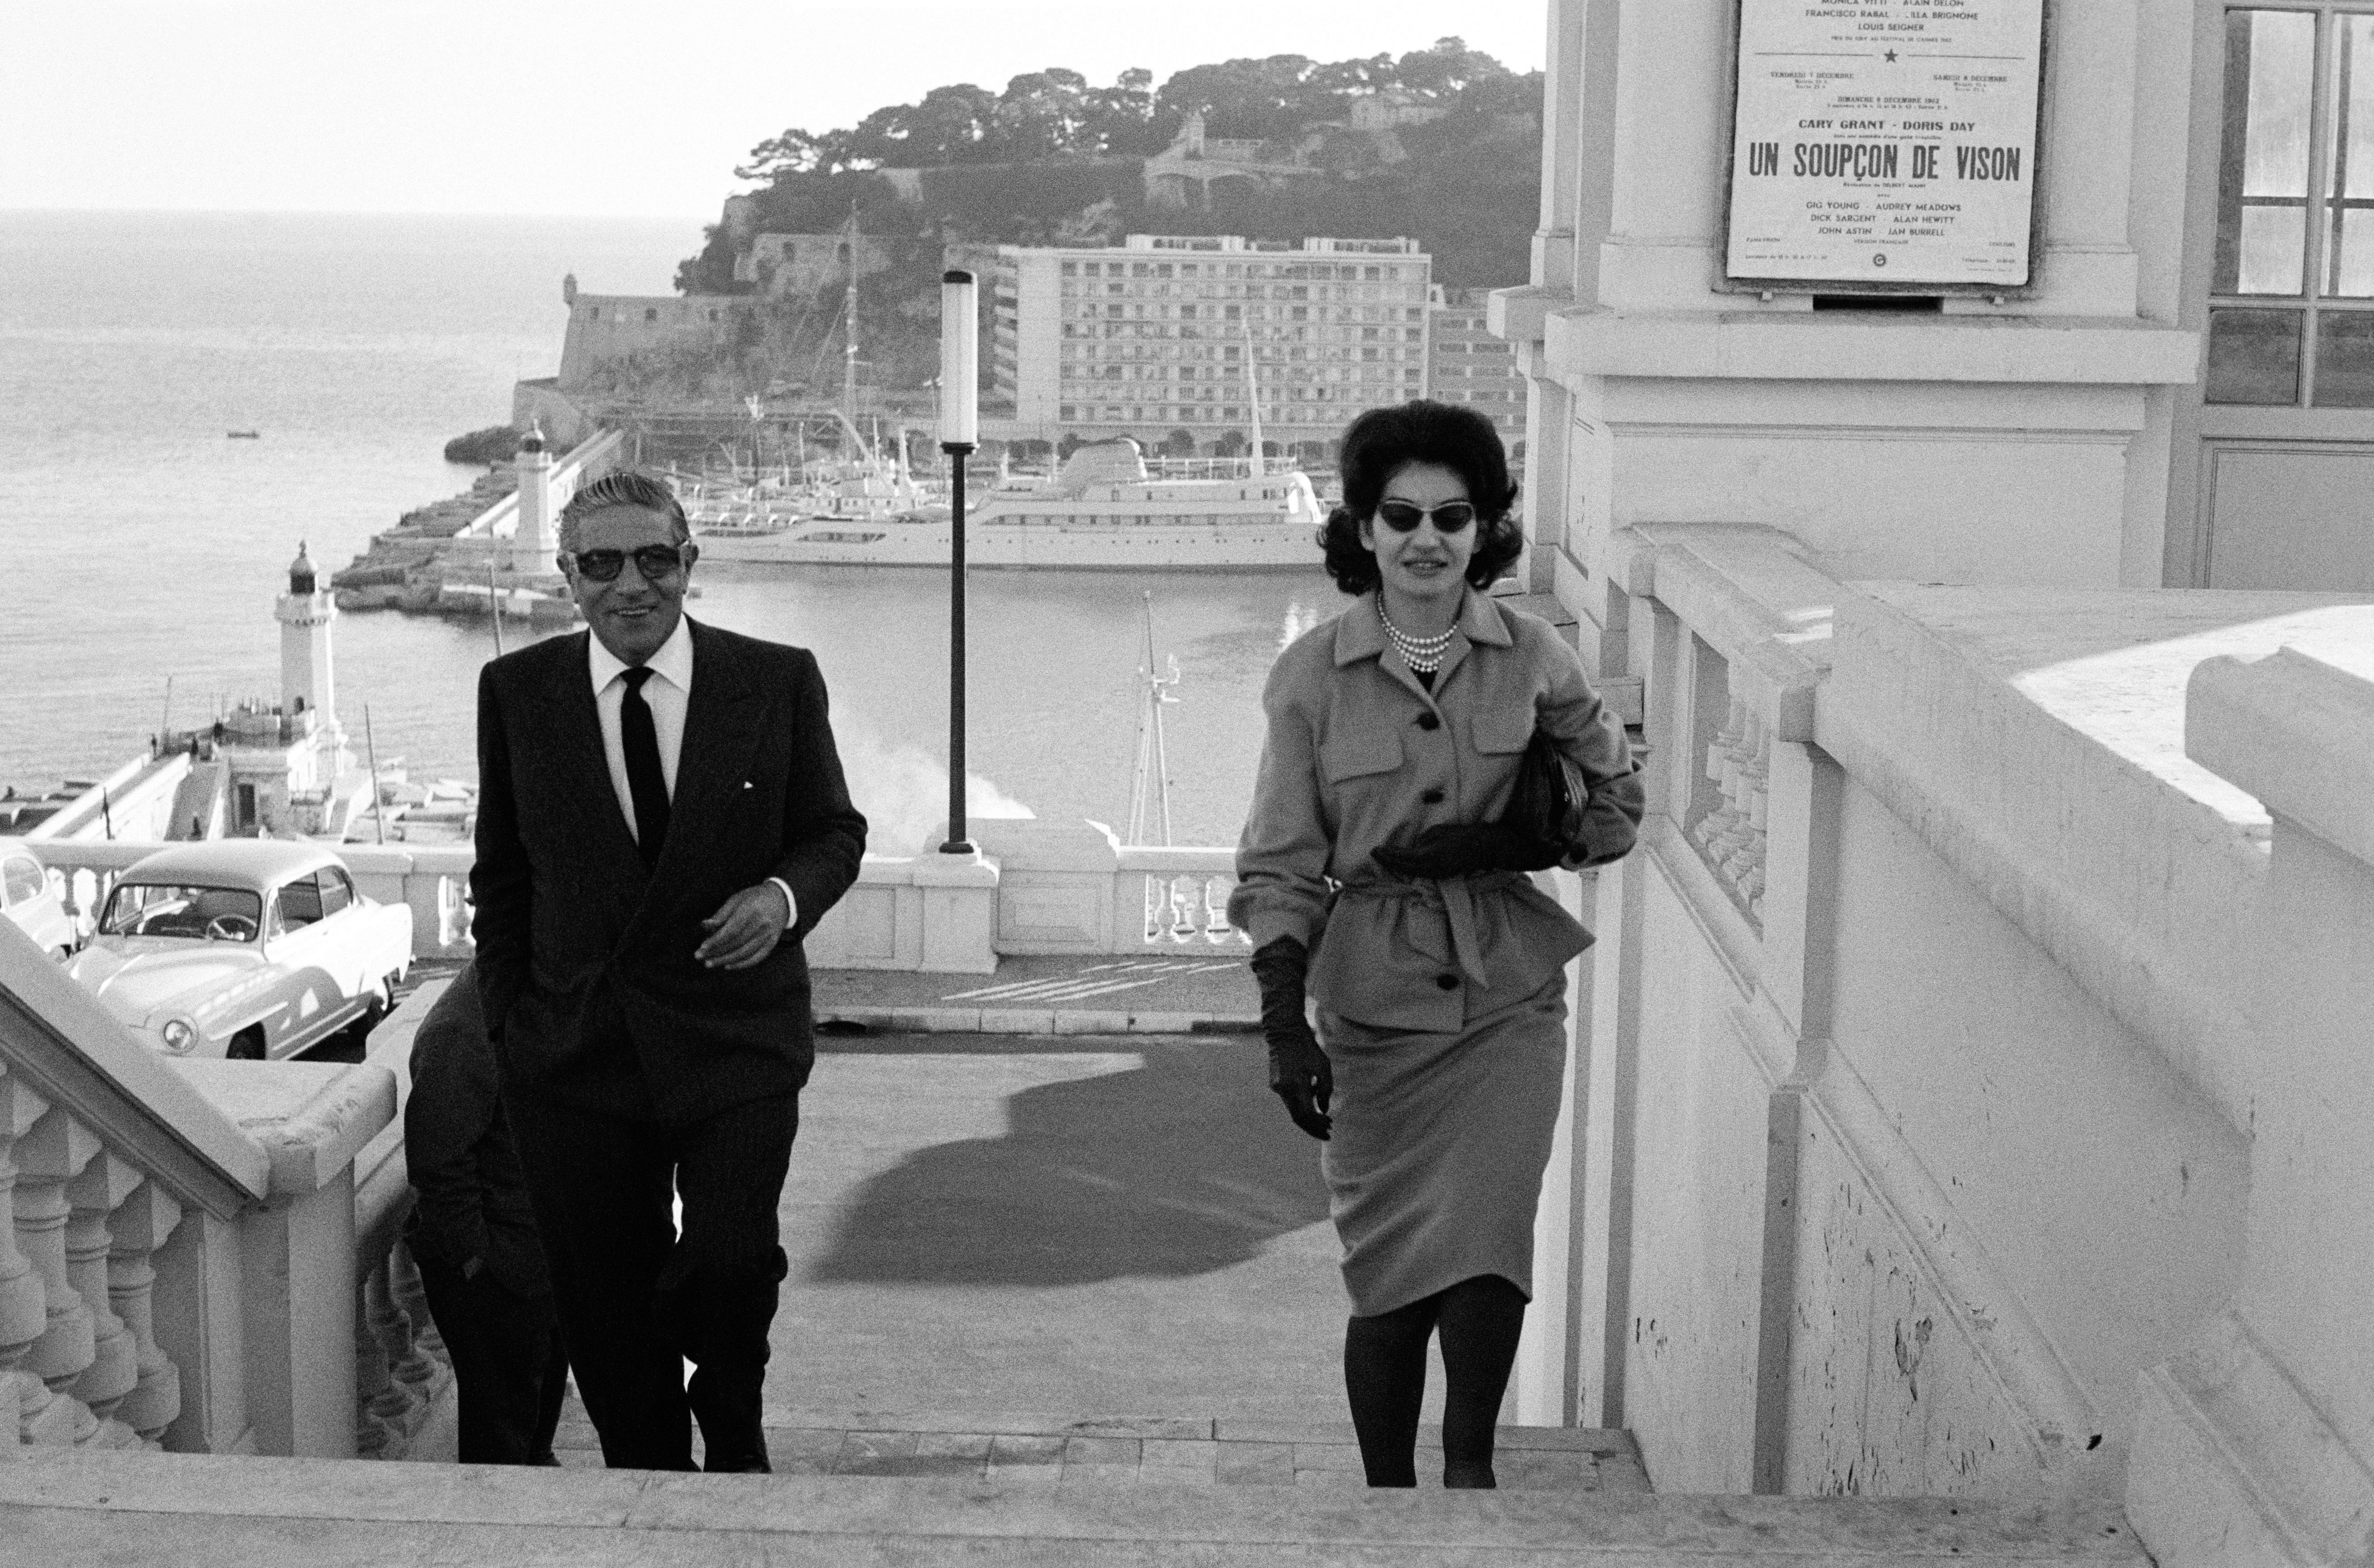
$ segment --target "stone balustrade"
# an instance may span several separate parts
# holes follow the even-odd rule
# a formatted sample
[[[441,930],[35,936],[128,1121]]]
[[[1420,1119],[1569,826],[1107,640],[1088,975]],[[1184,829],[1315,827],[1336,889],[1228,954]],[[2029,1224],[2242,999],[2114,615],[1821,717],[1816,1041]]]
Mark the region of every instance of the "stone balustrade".
[[[808,961],[817,966],[990,972],[998,954],[1169,953],[1186,946],[1235,952],[1244,940],[1226,924],[1225,903],[1234,881],[1232,850],[1221,848],[1124,846],[1102,825],[1000,819],[975,825],[976,856],[865,857],[857,883],[806,941]],[[471,846],[371,846],[348,843],[335,847],[362,893],[382,902],[405,904],[414,912],[415,957],[467,956]],[[65,879],[68,911],[88,930],[121,872],[161,845],[117,840],[71,840],[40,845],[46,865]]]
[[[1220,848],[1123,846],[1111,830],[1097,822],[991,819],[971,825],[976,856],[866,857],[858,883],[806,941],[809,962],[819,966],[990,972],[1000,954],[1173,953],[1184,948],[1240,953],[1246,940],[1225,923],[1226,900],[1234,882],[1233,851]]]
[[[1537,1302],[1567,1292],[1577,1365],[1569,1420],[1634,1429],[1659,1486],[1688,1491],[2127,1495],[2154,1550],[2204,1562],[2317,1542],[2334,1559],[2362,1549],[2373,1504],[2363,1316],[2353,1283],[2374,1265],[2374,1234],[2342,1194],[2374,1158],[2361,1102],[2374,879],[2366,867],[2363,763],[2374,682],[2374,611],[2316,595],[1954,588],[1834,582],[1772,529],[1641,524],[1611,536],[1587,594],[1604,679],[1644,682],[1649,805],[1639,854],[1603,873],[1572,1103],[1572,1272],[1534,1281]]]
[[[414,916],[415,957],[463,957],[469,954],[467,881],[475,852],[469,843],[434,846],[377,846],[348,843],[334,846],[363,895],[381,902],[408,906]],[[63,902],[86,933],[95,922],[118,875],[136,861],[165,847],[161,842],[118,839],[43,841],[34,847],[47,867],[63,880]]]
[[[384,1272],[390,1236],[383,1220],[364,1227],[380,1266],[358,1269],[357,1153],[376,1141],[376,1195],[403,1183],[394,1122],[398,1072],[385,1065],[166,1061],[132,1036],[14,927],[0,922],[0,1191],[8,1223],[0,1226],[0,1451],[22,1445],[350,1457],[358,1451],[356,1323],[371,1272]]]

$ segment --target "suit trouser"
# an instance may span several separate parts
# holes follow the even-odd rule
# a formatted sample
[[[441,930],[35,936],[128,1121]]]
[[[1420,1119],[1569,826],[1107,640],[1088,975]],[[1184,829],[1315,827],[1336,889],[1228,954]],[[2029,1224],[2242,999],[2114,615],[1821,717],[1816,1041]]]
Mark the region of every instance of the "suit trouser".
[[[612,1468],[691,1469],[690,1421],[698,1418],[711,1469],[763,1455],[760,1420],[770,1328],[788,1262],[779,1242],[777,1210],[797,1125],[796,1094],[745,1103],[681,1127],[511,1095],[505,1101],[554,1280],[554,1298],[577,1387]],[[682,1200],[682,1235],[671,1215],[675,1197]],[[696,1367],[688,1391],[682,1372],[686,1360]]]
[[[459,1463],[552,1464],[552,1443],[566,1391],[568,1370],[551,1295],[522,1296],[508,1290],[483,1270],[476,1280],[465,1279],[459,1269],[432,1257],[416,1257],[431,1316],[452,1360],[459,1392]]]

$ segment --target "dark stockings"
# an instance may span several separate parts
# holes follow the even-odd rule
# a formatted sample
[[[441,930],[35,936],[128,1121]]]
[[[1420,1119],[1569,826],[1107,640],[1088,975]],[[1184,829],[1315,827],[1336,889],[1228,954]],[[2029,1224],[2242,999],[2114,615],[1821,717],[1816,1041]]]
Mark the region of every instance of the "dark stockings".
[[[1344,1359],[1347,1393],[1369,1484],[1380,1487],[1415,1487],[1416,1440],[1425,1386],[1428,1336],[1440,1329],[1447,1381],[1443,1437],[1446,1487],[1491,1487],[1494,1428],[1516,1353],[1526,1302],[1517,1285],[1497,1274],[1473,1277],[1433,1295],[1381,1315],[1348,1319]]]

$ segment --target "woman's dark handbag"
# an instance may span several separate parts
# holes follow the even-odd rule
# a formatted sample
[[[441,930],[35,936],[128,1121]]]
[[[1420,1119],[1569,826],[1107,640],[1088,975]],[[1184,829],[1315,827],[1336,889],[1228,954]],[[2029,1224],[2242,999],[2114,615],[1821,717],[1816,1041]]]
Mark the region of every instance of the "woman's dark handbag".
[[[1538,843],[1558,846],[1562,859],[1570,852],[1581,837],[1583,813],[1589,796],[1588,785],[1581,770],[1559,752],[1546,732],[1536,727],[1521,759],[1513,793],[1499,821],[1501,825],[1517,829]]]

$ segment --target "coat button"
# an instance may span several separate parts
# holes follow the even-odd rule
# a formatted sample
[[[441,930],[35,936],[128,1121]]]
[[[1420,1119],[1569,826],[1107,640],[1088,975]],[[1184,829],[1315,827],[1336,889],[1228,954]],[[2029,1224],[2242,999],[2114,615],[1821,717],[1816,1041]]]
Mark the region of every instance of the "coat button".
[[[1421,730],[1431,731],[1440,728],[1440,720],[1438,715],[1430,711],[1420,713],[1415,721]]]
[[[1443,790],[1439,789],[1428,789],[1423,792],[1420,798],[1422,802],[1429,805],[1441,803],[1445,797]]]
[[[1460,983],[1458,975],[1452,973],[1445,973],[1439,976],[1436,982],[1439,988],[1447,991],[1457,989]]]

